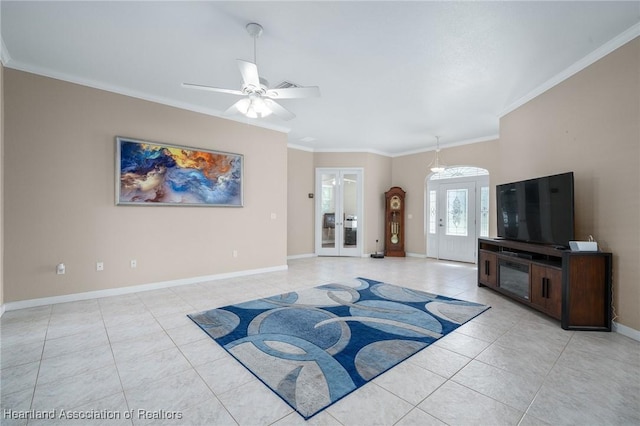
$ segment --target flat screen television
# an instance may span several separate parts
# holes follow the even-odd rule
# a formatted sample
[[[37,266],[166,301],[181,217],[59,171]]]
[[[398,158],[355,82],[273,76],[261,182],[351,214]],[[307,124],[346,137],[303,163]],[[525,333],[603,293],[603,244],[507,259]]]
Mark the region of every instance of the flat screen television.
[[[551,245],[562,247],[568,247],[569,241],[574,240],[574,183],[573,172],[566,173],[499,185],[496,186],[497,217],[497,237],[513,240]]]

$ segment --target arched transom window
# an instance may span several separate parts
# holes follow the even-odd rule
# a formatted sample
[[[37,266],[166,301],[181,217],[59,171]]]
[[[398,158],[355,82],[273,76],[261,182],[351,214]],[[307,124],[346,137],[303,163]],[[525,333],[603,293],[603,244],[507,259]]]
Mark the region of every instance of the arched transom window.
[[[462,177],[472,177],[488,175],[489,173],[486,169],[469,166],[456,166],[452,167],[446,168],[443,172],[435,173],[430,177],[430,180],[435,180],[448,179]]]

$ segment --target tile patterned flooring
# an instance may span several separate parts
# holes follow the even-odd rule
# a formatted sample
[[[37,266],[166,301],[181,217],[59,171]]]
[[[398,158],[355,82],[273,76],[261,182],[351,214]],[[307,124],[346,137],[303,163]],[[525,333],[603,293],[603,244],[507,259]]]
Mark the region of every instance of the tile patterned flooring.
[[[640,343],[616,333],[564,331],[559,323],[489,290],[477,287],[475,265],[411,258],[308,258],[289,261],[289,270],[90,300],[58,304],[6,312],[1,319],[1,425],[125,425],[164,424],[195,425],[298,425],[306,422],[192,323],[185,314],[289,291],[362,276],[457,298],[492,305],[491,309],[307,421],[316,425],[640,425]],[[29,412],[33,415],[56,409],[55,420],[10,418],[10,414]],[[63,409],[67,414],[121,417],[114,419],[60,419]],[[132,419],[124,418],[133,409]]]

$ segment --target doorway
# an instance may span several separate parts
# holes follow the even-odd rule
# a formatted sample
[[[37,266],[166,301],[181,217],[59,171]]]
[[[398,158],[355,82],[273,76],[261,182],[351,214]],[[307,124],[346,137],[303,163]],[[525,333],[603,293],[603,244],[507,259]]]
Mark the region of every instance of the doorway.
[[[482,236],[488,236],[489,180],[488,172],[484,169],[473,167],[450,167],[443,172],[431,175],[426,181],[427,256],[439,259],[475,263],[477,259],[477,237]]]
[[[474,214],[475,210],[475,192],[476,186],[475,182],[460,182],[440,185],[438,196],[438,255],[440,259],[468,262],[474,262],[475,254],[476,235]]]
[[[320,256],[362,256],[363,218],[363,187],[362,180],[363,170],[358,168],[351,169],[319,168],[316,171],[316,213],[315,230],[316,254]]]

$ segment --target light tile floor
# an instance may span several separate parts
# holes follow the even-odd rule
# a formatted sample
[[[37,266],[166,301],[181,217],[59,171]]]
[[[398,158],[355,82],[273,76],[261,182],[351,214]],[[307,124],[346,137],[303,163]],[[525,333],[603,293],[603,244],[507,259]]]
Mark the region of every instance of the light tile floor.
[[[492,305],[491,309],[309,420],[312,425],[640,425],[640,343],[616,333],[564,331],[559,323],[487,289],[477,287],[475,265],[411,258],[362,259],[356,258],[309,258],[289,261],[289,270],[124,295],[6,312],[1,319],[1,425],[54,425],[59,424],[98,425],[190,424],[215,425],[304,425],[304,420],[193,324],[186,314],[279,293],[362,276],[449,296]],[[42,414],[55,410],[55,419],[9,419],[12,413]],[[66,415],[116,416],[120,419],[61,419],[64,409]],[[124,417],[132,411],[132,420]]]

